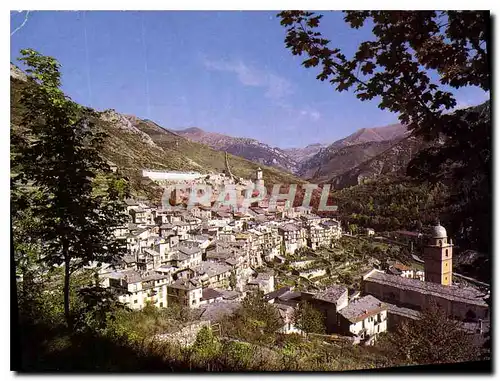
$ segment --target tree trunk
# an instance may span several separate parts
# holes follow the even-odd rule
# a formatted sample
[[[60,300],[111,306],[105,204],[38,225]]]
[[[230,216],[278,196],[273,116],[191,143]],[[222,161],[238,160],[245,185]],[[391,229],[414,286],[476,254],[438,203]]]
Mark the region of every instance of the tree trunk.
[[[72,321],[70,313],[70,259],[69,255],[65,254],[65,263],[64,286],[64,310],[66,323],[69,329],[72,330]]]

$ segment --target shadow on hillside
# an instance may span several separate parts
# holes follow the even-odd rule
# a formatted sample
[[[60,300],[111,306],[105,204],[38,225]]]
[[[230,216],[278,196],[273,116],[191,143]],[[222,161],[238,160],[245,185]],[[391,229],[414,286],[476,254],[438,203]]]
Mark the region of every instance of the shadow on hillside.
[[[12,357],[17,357],[17,366],[14,366],[14,370],[20,373],[44,372],[170,372],[204,371],[182,361],[171,360],[156,354],[144,346],[131,344],[124,339],[106,337],[91,333],[75,333],[70,335],[66,333],[64,327],[55,327],[43,324],[24,326],[12,339],[17,341],[18,353],[11,353]]]

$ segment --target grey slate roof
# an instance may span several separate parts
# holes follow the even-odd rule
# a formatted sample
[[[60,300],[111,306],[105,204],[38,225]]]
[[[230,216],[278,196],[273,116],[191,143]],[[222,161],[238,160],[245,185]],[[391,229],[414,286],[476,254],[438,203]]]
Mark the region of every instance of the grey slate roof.
[[[321,224],[325,226],[340,226],[340,222],[336,220],[327,220],[321,223]]]
[[[371,295],[367,295],[349,304],[345,307],[339,311],[339,314],[348,320],[353,323],[363,320],[370,316],[374,315],[380,312],[380,311],[387,310],[388,306],[387,305]]]
[[[283,287],[277,290],[276,290],[264,295],[263,298],[266,301],[268,301],[276,298],[290,291],[292,289],[289,287]]]
[[[195,255],[201,252],[201,249],[198,247],[194,247],[196,246],[191,247],[187,246],[179,245],[178,250],[184,254],[188,256],[189,256]]]
[[[290,223],[288,224],[286,224],[279,227],[280,230],[285,231],[291,232],[293,231],[297,231],[301,229],[297,225]]]
[[[222,294],[224,299],[227,300],[233,300],[241,296],[240,292],[236,291],[224,290],[220,290],[220,291]]]
[[[421,312],[416,310],[391,304],[386,303],[388,307],[388,313],[392,315],[396,315],[401,316],[408,318],[414,319],[415,320],[420,318],[421,314]]]
[[[154,256],[159,256],[160,254],[160,252],[158,252],[152,249],[146,248],[144,248],[143,251],[148,254]]]
[[[124,279],[128,283],[136,283],[142,281],[159,280],[164,279],[168,279],[168,275],[165,275],[154,272],[155,271],[142,272],[134,270],[126,270],[124,271],[119,271],[111,273],[107,276],[110,278],[119,279]]]
[[[283,301],[287,301],[300,299],[303,293],[299,291],[291,291],[279,296],[279,300]]]
[[[487,307],[487,304],[484,300],[485,293],[476,289],[471,287],[445,286],[435,283],[421,281],[417,279],[405,278],[399,276],[387,274],[379,271],[374,271],[365,277],[365,282],[372,282],[380,284],[392,286],[400,289],[413,291],[424,294],[429,294],[434,296],[441,297],[448,300],[465,302],[480,306]]]
[[[167,286],[169,287],[178,289],[191,290],[198,288],[202,287],[201,286],[200,282],[196,279],[185,279],[179,278],[181,279],[178,279],[174,282]]]
[[[201,264],[194,269],[197,273],[201,275],[206,274],[210,277],[225,273],[231,270],[231,266],[230,266],[226,264],[215,262],[202,262]]]
[[[171,255],[170,260],[174,260],[181,261],[187,260],[189,257],[189,256],[180,251],[176,251]]]
[[[233,313],[239,308],[240,304],[239,302],[219,301],[220,302],[211,303],[201,307],[202,312],[199,320],[205,321],[207,320],[212,321],[216,321],[222,317],[227,315],[231,315]]]
[[[315,294],[313,298],[317,300],[320,300],[325,301],[331,303],[337,303],[339,298],[346,292],[347,292],[347,288],[345,286],[339,285],[332,285],[327,288],[323,291],[321,291]]]
[[[220,259],[225,260],[231,258],[232,254],[231,252],[223,250],[219,251],[213,250],[209,251],[206,254],[207,259]]]
[[[135,263],[136,261],[136,256],[131,254],[127,254],[123,256],[122,260],[126,263]]]
[[[237,260],[233,258],[228,258],[230,259],[226,259],[225,262],[226,263],[231,266],[235,266],[238,262]]]
[[[220,297],[224,296],[223,295],[222,293],[214,289],[210,288],[206,288],[202,290],[202,300],[207,300],[214,299]]]

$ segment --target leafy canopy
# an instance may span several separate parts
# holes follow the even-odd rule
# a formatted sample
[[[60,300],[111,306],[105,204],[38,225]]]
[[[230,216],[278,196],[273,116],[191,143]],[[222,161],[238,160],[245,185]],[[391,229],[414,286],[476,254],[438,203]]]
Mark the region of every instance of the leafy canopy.
[[[14,216],[24,218],[24,222],[14,221],[15,227],[27,226],[26,218],[32,219],[31,230],[16,234],[16,239],[25,239],[38,244],[37,260],[49,267],[64,265],[64,300],[66,320],[71,326],[70,305],[70,278],[73,273],[93,264],[114,263],[124,251],[124,247],[114,236],[114,229],[126,221],[123,199],[128,194],[128,187],[120,177],[112,172],[109,166],[100,154],[106,135],[98,130],[92,121],[93,112],[80,106],[64,95],[60,88],[61,82],[58,62],[54,58],[45,56],[31,49],[21,50],[21,60],[27,65],[28,83],[21,90],[22,117],[20,123],[27,133],[23,136],[18,134],[13,142],[12,167],[15,171],[11,177],[14,191]],[[24,250],[17,253],[18,263],[23,263]],[[14,246],[20,248],[21,242],[16,242]],[[86,290],[87,298],[90,291]]]
[[[309,57],[301,64],[306,67],[320,67],[321,71],[316,77],[322,81],[328,80],[339,91],[353,90],[358,99],[365,101],[380,97],[379,107],[398,113],[401,121],[411,129],[433,136],[439,131],[441,122],[449,117],[443,111],[456,107],[456,100],[451,92],[444,90],[443,85],[458,88],[466,86],[476,86],[486,91],[490,91],[490,69],[488,57],[489,31],[489,11],[346,11],[344,19],[351,27],[357,29],[367,25],[371,25],[374,39],[360,43],[354,57],[348,58],[340,48],[330,46],[331,41],[325,38],[319,30],[322,15],[304,11],[284,11],[279,14],[282,26],[287,27],[286,45],[294,55],[305,55]],[[429,71],[436,71],[439,76],[438,81],[433,81]]]

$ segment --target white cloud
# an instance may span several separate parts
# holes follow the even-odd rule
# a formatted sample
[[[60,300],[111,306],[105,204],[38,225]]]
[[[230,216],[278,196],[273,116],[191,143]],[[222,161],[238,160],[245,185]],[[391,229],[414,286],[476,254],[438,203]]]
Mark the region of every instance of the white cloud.
[[[303,116],[307,117],[314,121],[316,121],[320,119],[321,118],[321,114],[317,110],[311,109],[303,109],[300,111],[300,115]]]
[[[265,97],[276,100],[281,99],[293,93],[292,84],[286,79],[275,74],[253,68],[240,61],[214,61],[205,59],[203,63],[206,68],[210,70],[230,72],[235,74],[241,83],[246,86],[257,87],[261,87],[265,89]]]

